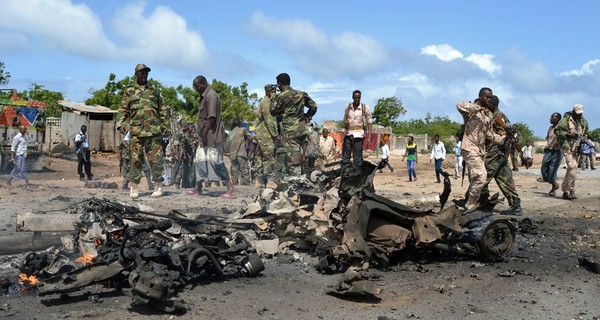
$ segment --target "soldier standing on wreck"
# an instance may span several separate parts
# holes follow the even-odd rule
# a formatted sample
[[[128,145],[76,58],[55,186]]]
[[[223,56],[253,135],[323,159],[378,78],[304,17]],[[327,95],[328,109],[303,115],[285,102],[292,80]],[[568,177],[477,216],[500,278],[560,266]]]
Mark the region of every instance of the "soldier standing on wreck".
[[[125,88],[120,105],[117,128],[124,135],[129,131],[131,136],[130,145],[130,158],[131,164],[130,173],[130,197],[134,199],[139,197],[138,187],[142,174],[142,164],[140,159],[146,150],[147,161],[151,169],[154,186],[152,197],[159,197],[163,195],[162,134],[169,132],[169,124],[166,109],[163,105],[161,96],[157,88],[148,82],[147,78],[151,69],[144,64],[138,64],[135,69],[135,83]]]

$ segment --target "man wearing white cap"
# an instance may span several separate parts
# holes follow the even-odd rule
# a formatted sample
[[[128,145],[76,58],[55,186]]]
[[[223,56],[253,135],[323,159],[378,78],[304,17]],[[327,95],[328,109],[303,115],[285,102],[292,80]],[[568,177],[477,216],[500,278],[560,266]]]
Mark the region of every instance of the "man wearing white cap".
[[[572,200],[577,199],[575,192],[575,180],[577,171],[579,150],[581,142],[587,138],[588,130],[588,122],[583,116],[584,106],[580,104],[574,104],[572,111],[566,112],[554,130],[557,137],[557,145],[561,147],[561,151],[566,163],[567,169],[561,188],[563,192],[563,199]]]

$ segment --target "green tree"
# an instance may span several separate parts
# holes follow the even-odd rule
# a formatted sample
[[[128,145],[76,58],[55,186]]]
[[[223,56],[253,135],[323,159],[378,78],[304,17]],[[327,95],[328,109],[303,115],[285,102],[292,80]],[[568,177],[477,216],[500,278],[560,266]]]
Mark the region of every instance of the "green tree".
[[[520,146],[524,146],[527,141],[529,141],[533,144],[538,138],[536,138],[533,132],[528,126],[526,123],[520,122],[518,122],[513,124],[513,126],[516,126],[520,136],[519,140]]]
[[[181,111],[185,117],[186,122],[197,122],[197,111],[199,103],[199,99],[200,97],[199,93],[190,87],[186,87],[179,85],[176,89],[179,96],[183,99],[179,111]]]
[[[427,113],[424,119],[412,119],[400,122],[392,129],[395,134],[427,134],[430,136],[434,136],[435,134],[439,134],[442,140],[449,139],[454,136],[460,130],[461,124],[453,121],[448,118],[448,116],[433,116],[429,113]]]
[[[92,96],[84,101],[86,105],[98,105],[103,106],[109,108],[113,110],[118,110],[121,99],[123,89],[129,85],[133,83],[134,79],[131,77],[126,77],[116,82],[116,74],[111,73],[107,82],[104,88],[96,90],[92,89],[88,89],[88,93]]]
[[[0,61],[0,85],[7,85],[9,82],[11,76],[10,72],[5,71],[5,66],[3,61]]]
[[[64,99],[63,94],[60,92],[52,91],[47,89],[42,85],[32,83],[29,88],[30,89],[24,91],[20,94],[23,99],[37,101],[45,102],[47,104],[47,108],[45,112],[45,117],[60,117],[62,112],[62,106],[58,103]]]
[[[255,120],[255,115],[254,110],[258,101],[257,93],[249,94],[247,88],[248,84],[244,82],[240,87],[233,87],[223,82],[217,80],[213,80],[211,86],[220,96],[223,108],[221,114],[222,118],[225,123],[231,123],[232,120],[237,119],[251,121]]]
[[[372,116],[375,123],[384,126],[389,127],[395,126],[397,117],[404,115],[406,111],[402,104],[402,102],[399,98],[395,97],[382,98],[378,99],[373,111]]]
[[[221,81],[213,80],[211,86],[221,96],[222,106],[222,117],[225,122],[229,122],[235,118],[251,121],[255,118],[254,110],[258,100],[257,94],[254,93],[250,94],[247,89],[248,84],[244,82],[241,86],[237,87],[231,86]],[[171,115],[181,114],[187,122],[194,122],[197,120],[197,113],[200,96],[193,88],[180,85],[176,87],[167,87],[155,79],[149,79],[149,82],[159,90],[163,99],[164,105],[168,107]],[[119,108],[120,103],[123,90],[128,86],[134,83],[135,77],[126,77],[116,82],[116,76],[111,73],[107,82],[103,89],[91,89],[87,92],[92,96],[85,100],[85,103],[89,105],[95,104],[104,106],[114,110]]]
[[[589,138],[596,142],[600,141],[600,128],[595,128],[597,129],[590,130],[588,133],[588,138]],[[596,150],[598,150],[598,146],[597,145]]]

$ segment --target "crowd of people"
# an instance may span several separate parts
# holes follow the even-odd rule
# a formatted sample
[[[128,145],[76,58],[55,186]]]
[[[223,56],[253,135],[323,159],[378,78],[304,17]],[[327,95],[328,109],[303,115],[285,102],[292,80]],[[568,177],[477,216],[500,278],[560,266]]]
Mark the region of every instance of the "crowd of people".
[[[208,83],[205,77],[199,74],[193,81],[192,86],[201,96],[198,109],[198,121],[194,124],[179,120],[176,131],[171,133],[160,94],[147,80],[150,68],[140,63],[135,69],[135,83],[125,89],[119,111],[117,128],[124,136],[121,146],[121,172],[124,178],[124,188],[129,188],[131,199],[139,198],[139,185],[143,172],[154,197],[163,196],[163,186],[167,184],[186,189],[188,195],[202,195],[205,187],[214,184],[226,185],[226,192],[219,196],[226,198],[236,198],[234,185],[249,185],[253,183],[258,187],[273,186],[289,175],[300,175],[335,161],[338,153],[335,141],[326,128],[319,132],[318,126],[311,120],[317,111],[317,105],[306,92],[291,88],[291,77],[284,72],[276,77],[277,85],[265,85],[265,96],[256,112],[257,121],[253,135],[244,127],[239,119],[234,119],[228,133],[221,117],[222,108],[220,97]],[[230,168],[225,166],[224,155],[229,156]],[[166,144],[161,142],[164,136],[171,137]]]
[[[152,197],[162,197],[165,184],[185,189],[188,195],[202,195],[211,184],[226,186],[226,191],[219,196],[228,199],[236,198],[235,185],[254,185],[260,188],[273,187],[286,177],[304,174],[334,164],[341,153],[341,169],[358,172],[362,165],[365,138],[372,129],[371,109],[361,101],[361,90],[352,91],[352,101],[345,106],[343,120],[344,128],[341,152],[326,127],[321,129],[311,120],[317,111],[317,104],[307,93],[291,87],[291,77],[284,72],[276,76],[276,83],[264,86],[265,95],[256,111],[255,131],[251,133],[239,120],[234,118],[227,133],[222,116],[221,98],[202,74],[192,80],[193,89],[200,95],[197,123],[188,123],[180,119],[171,133],[171,121],[158,89],[148,82],[149,67],[139,63],[134,70],[134,83],[124,89],[118,115],[117,129],[122,135],[120,169],[124,179],[123,188],[128,189],[132,200],[140,197],[139,185],[143,175],[147,181]],[[514,159],[517,152],[521,155],[522,165],[529,167],[533,161],[534,149],[529,140],[521,149],[518,144],[519,134],[506,115],[499,109],[500,101],[490,88],[483,87],[475,101],[459,102],[456,106],[464,121],[461,131],[456,134],[452,152],[455,158],[454,177],[467,176],[469,183],[462,209],[469,213],[490,202],[489,183],[494,180],[510,206],[501,214],[522,215],[521,201],[513,177],[513,171],[517,170]],[[588,122],[583,116],[584,106],[578,103],[562,116],[559,112],[552,113],[544,147],[540,181],[550,183],[549,197],[561,189],[563,199],[576,200],[575,177],[577,170],[594,169],[595,144],[588,136]],[[25,168],[27,143],[25,127],[21,126],[13,141],[11,153],[15,165],[8,182],[9,186],[15,178],[29,183]],[[87,128],[84,124],[74,139],[78,160],[77,170],[80,180],[93,180]],[[440,183],[446,154],[445,146],[437,133],[431,146],[430,162],[435,161],[435,182]],[[409,182],[417,181],[415,166],[418,160],[418,151],[413,137],[409,135],[402,161],[406,160]],[[389,163],[390,151],[387,138],[380,141],[381,156],[378,167],[379,173],[386,167],[393,173],[395,168]],[[557,171],[564,160],[566,173],[561,185],[557,179]],[[230,168],[225,167],[224,154],[229,157]]]

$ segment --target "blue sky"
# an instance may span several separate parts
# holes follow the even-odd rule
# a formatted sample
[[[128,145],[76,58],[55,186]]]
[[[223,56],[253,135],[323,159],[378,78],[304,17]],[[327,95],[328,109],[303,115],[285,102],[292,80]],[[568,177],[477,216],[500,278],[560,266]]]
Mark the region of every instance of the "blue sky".
[[[72,101],[81,101],[89,96],[89,90],[103,88],[111,72],[119,79],[132,74],[136,63],[145,63],[153,69],[149,76],[169,86],[191,86],[192,79],[199,74],[235,85],[247,82],[250,90],[262,96],[262,86],[273,82],[277,73],[286,72],[291,75],[293,87],[307,91],[319,105],[315,121],[340,120],[354,89],[363,91],[363,101],[373,107],[379,98],[398,96],[408,112],[401,120],[424,117],[428,113],[462,121],[455,107],[458,101],[473,100],[482,86],[491,87],[501,100],[500,107],[513,122],[525,122],[540,138],[545,136],[551,112],[568,112],[575,103],[582,103],[591,129],[598,128],[600,93],[600,44],[598,40],[600,1],[370,1],[303,1],[295,2],[269,1],[148,1],[0,0],[0,59],[12,76],[8,87],[23,90],[34,82],[54,91],[59,91]]]

